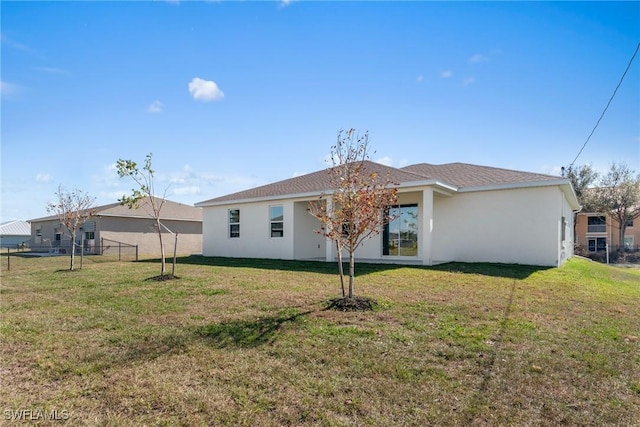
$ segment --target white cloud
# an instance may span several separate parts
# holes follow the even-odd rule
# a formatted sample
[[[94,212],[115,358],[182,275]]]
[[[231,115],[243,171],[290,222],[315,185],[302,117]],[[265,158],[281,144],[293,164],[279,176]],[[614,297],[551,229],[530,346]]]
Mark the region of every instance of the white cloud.
[[[52,181],[52,179],[53,179],[51,175],[46,173],[38,173],[35,178],[36,182],[43,183],[48,183]]]
[[[199,186],[185,186],[187,187],[182,187],[174,188],[171,193],[175,195],[193,195],[200,194],[201,190]]]
[[[463,86],[467,86],[472,84],[476,81],[475,77],[468,77],[463,80]]]
[[[130,183],[123,179],[118,176],[116,163],[111,163],[103,167],[101,173],[92,176],[92,180],[98,187],[113,188],[120,188],[124,184],[130,187]],[[121,192],[118,197],[119,197],[125,192]]]
[[[397,168],[401,168],[408,165],[409,164],[408,160],[404,159],[399,160],[397,161],[392,158],[388,156],[383,156],[383,157],[376,159],[373,160],[374,162],[382,164],[388,166]]]
[[[199,100],[205,102],[213,101],[222,99],[224,97],[224,93],[220,89],[214,81],[210,81],[204,80],[196,76],[188,85],[189,91],[194,99]]]
[[[59,68],[53,67],[34,67],[33,69],[37,71],[39,71],[51,74],[67,74],[69,73],[65,70]]]
[[[11,95],[17,93],[19,89],[19,86],[14,84],[3,81],[0,81],[0,94],[4,96],[9,95]]]
[[[388,166],[392,166],[393,164],[393,160],[392,158],[388,156],[385,156],[375,160],[376,163],[379,163]]]
[[[451,78],[453,76],[453,72],[449,70],[445,70],[440,73],[440,77],[443,78]]]
[[[480,54],[475,54],[469,58],[468,62],[473,64],[474,63],[478,63],[488,61],[489,58],[484,55]]]
[[[147,110],[151,113],[159,113],[163,111],[164,104],[161,102],[157,100],[154,100],[149,106]]]
[[[283,8],[288,6],[292,4],[292,3],[297,0],[280,0],[279,5],[280,8]]]
[[[0,34],[0,39],[2,43],[3,44],[14,49],[21,50],[26,52],[30,52],[33,50],[28,46],[23,44],[15,41],[11,39],[5,34]]]

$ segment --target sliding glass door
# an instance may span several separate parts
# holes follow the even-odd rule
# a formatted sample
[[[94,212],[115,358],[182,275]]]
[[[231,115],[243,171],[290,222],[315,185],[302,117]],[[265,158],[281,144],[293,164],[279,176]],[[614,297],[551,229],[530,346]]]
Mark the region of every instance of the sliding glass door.
[[[392,220],[385,225],[383,231],[383,255],[396,256],[417,256],[418,252],[418,208],[416,203],[409,205],[403,205],[390,207],[388,211]]]

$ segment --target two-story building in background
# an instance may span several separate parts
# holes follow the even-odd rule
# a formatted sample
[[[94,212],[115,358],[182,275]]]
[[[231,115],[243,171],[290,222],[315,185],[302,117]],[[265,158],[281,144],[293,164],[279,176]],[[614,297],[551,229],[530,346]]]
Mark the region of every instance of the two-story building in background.
[[[613,216],[601,213],[585,212],[581,212],[577,214],[576,227],[576,243],[582,252],[587,254],[607,251],[607,244],[610,252],[616,252],[622,244],[626,250],[630,252],[636,252],[640,250],[640,219],[632,220],[627,223],[623,242],[620,242],[619,234],[620,224]]]

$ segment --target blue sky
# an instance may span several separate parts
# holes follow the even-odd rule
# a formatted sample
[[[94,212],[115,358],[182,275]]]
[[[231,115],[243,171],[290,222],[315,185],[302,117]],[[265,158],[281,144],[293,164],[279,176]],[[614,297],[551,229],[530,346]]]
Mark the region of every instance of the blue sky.
[[[1,220],[31,219],[46,215],[46,203],[54,200],[57,187],[77,188],[96,197],[96,205],[113,203],[135,185],[117,176],[113,165],[120,158],[141,162],[152,151],[158,189],[167,189],[168,199],[189,204],[324,168],[338,129],[369,130],[372,159],[397,167],[420,162],[435,163],[461,162],[555,174],[574,159],[602,112],[640,40],[640,2],[448,2],[191,2],[1,2],[2,174]],[[577,162],[605,171],[611,162],[625,162],[640,172],[640,58],[636,58],[605,116]]]

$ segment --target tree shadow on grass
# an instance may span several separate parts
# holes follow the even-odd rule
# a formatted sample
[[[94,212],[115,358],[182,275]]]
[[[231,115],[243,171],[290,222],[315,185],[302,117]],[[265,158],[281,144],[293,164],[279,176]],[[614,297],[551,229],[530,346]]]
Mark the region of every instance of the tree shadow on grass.
[[[201,326],[196,329],[196,334],[218,348],[234,347],[251,348],[270,343],[274,340],[285,323],[295,323],[298,319],[313,312],[309,311],[291,314],[291,311],[286,311],[275,316],[264,317],[256,320],[238,320]]]
[[[89,372],[99,372],[116,367],[144,361],[151,361],[158,358],[177,355],[184,352],[195,341],[203,341],[217,348],[226,348],[230,347],[251,348],[271,343],[276,339],[282,328],[286,324],[294,323],[303,317],[314,312],[313,310],[301,312],[289,308],[273,316],[263,317],[253,320],[238,320],[211,324],[203,326],[172,331],[158,331],[154,333],[142,333],[133,337],[125,337],[122,342],[110,343],[107,350],[100,351],[82,356],[75,360],[67,360],[53,373],[72,372],[80,373]]]
[[[490,383],[494,375],[495,367],[498,356],[502,349],[504,336],[507,330],[507,325],[511,317],[513,309],[516,290],[516,281],[514,280],[510,288],[505,306],[497,328],[491,338],[493,345],[482,365],[482,380],[478,388],[472,397],[468,406],[462,413],[465,425],[474,425],[477,417],[484,411],[487,410],[488,398],[487,394]]]
[[[469,263],[453,262],[431,266],[414,265],[410,264],[376,263],[369,260],[365,261],[356,260],[356,276],[362,276],[373,273],[394,270],[404,268],[453,272],[467,274],[476,274],[494,277],[499,277],[522,280],[536,272],[553,268],[551,267],[515,264],[485,263]],[[252,268],[268,270],[294,271],[334,275],[338,274],[337,262],[288,260],[251,258],[235,258],[217,257],[190,256],[186,257],[180,257],[177,261],[179,265],[192,265],[245,268]],[[139,262],[159,262],[159,258],[152,260],[144,260]],[[345,271],[348,271],[348,264],[345,264]]]
[[[266,270],[271,270],[314,273],[334,275],[338,274],[337,262],[328,262],[321,260],[291,260],[256,258],[207,257],[198,255],[182,257],[177,258],[177,268],[179,271],[180,265],[190,265],[237,268],[252,268]],[[365,275],[373,272],[390,270],[408,267],[407,265],[394,264],[388,263],[376,263],[356,260],[356,276]],[[145,259],[137,262],[159,263],[161,259]],[[345,271],[348,271],[348,263],[344,262]]]
[[[452,262],[429,267],[430,270],[443,271],[467,274],[476,274],[494,277],[499,277],[522,280],[539,271],[547,270],[554,267],[514,264],[488,263],[468,263]]]

